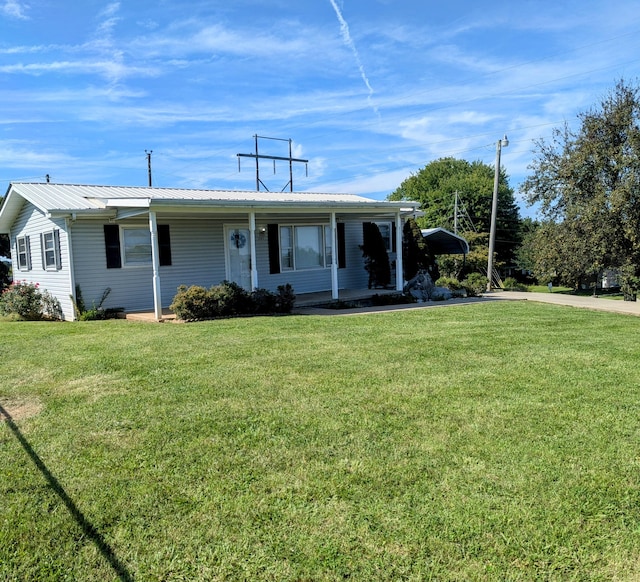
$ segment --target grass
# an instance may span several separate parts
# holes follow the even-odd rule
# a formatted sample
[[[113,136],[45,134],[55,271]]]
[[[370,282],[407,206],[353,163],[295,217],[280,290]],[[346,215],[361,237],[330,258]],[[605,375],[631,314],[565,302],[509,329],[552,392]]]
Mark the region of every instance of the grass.
[[[292,317],[224,320],[183,325],[157,325],[115,321],[57,324],[28,322],[0,323],[4,364],[0,370],[0,404],[12,418],[0,423],[0,580],[530,580],[623,580],[640,578],[640,380],[637,318],[526,302],[494,303],[343,317]]]

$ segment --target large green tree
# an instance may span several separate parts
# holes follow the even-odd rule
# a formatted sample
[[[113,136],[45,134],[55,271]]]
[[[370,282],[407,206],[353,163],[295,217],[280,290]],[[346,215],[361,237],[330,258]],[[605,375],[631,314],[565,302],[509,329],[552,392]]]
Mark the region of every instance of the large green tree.
[[[424,216],[419,219],[419,224],[424,228],[442,227],[454,231],[456,192],[459,203],[458,208],[458,233],[469,240],[472,252],[486,268],[487,250],[479,248],[488,246],[495,168],[479,161],[470,162],[450,157],[435,160],[402,182],[400,186],[389,196],[389,200],[414,200],[420,202]],[[512,263],[520,240],[520,218],[513,191],[509,185],[506,173],[501,168],[500,173],[498,193],[498,211],[496,219],[496,257],[498,263]]]
[[[10,283],[10,268],[8,264],[0,261],[0,292]],[[8,235],[4,234],[0,234],[0,256],[7,257],[10,255],[10,244]],[[0,209],[4,201],[4,197],[0,197]]]
[[[540,140],[536,143],[535,158],[530,167],[532,174],[522,183],[522,190],[529,204],[538,204],[545,221],[544,234],[536,237],[534,253],[539,271],[555,271],[565,283],[575,284],[580,277],[594,276],[604,269],[616,269],[624,276],[626,285],[637,290],[637,278],[640,274],[640,99],[637,88],[621,80],[603,99],[600,105],[578,115],[580,123],[576,131],[567,126],[554,130],[550,141]]]

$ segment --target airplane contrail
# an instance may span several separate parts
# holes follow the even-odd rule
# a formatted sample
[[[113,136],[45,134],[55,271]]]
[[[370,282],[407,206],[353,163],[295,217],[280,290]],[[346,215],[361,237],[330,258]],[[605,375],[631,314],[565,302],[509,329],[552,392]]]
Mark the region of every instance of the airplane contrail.
[[[361,77],[369,92],[368,101],[375,113],[379,116],[379,112],[376,106],[372,102],[374,91],[370,83],[356,47],[350,34],[349,27],[340,10],[335,0],[330,0],[339,22],[344,43],[351,49],[357,64]]]

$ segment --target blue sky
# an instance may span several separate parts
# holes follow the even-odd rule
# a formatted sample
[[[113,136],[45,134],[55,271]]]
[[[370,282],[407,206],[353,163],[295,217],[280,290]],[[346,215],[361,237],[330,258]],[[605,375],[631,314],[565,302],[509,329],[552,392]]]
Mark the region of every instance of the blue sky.
[[[526,1],[336,0],[173,0],[136,1],[0,0],[0,195],[12,180],[44,181],[47,173],[53,182],[134,185],[148,184],[146,150],[152,150],[153,186],[255,190],[254,160],[244,158],[239,172],[237,153],[254,153],[254,135],[293,140],[293,157],[309,159],[307,176],[303,164],[294,164],[294,188],[301,191],[348,192],[383,199],[410,175],[434,160],[447,155],[494,164],[496,141],[506,133],[511,143],[502,153],[502,162],[516,191],[532,159],[533,140],[547,137],[566,121],[576,127],[577,114],[599,103],[620,77],[636,83],[640,66],[640,8],[635,0]],[[268,190],[279,191],[288,186],[288,163],[261,163],[261,177]],[[260,154],[288,156],[287,142],[260,140]]]

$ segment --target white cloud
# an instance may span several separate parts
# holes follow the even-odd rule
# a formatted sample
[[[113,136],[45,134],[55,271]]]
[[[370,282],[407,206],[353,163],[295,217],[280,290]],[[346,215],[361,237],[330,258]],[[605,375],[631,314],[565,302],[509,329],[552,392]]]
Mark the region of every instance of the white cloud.
[[[5,0],[3,4],[0,4],[0,13],[10,18],[12,18],[24,20],[28,20],[30,18],[26,15],[26,11],[30,8],[28,4],[19,2],[18,0]]]

